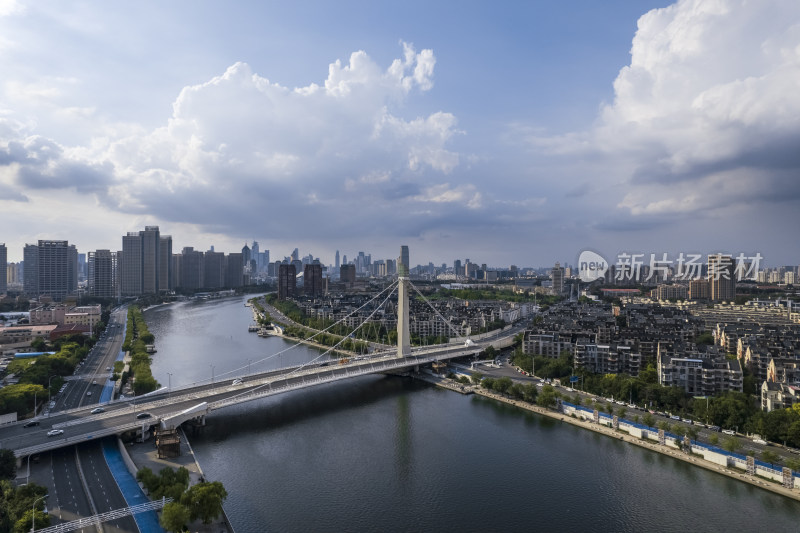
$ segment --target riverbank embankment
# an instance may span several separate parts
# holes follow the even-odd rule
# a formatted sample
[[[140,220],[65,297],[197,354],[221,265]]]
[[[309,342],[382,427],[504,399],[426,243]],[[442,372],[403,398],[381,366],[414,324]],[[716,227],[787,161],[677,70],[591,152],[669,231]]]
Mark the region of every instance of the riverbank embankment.
[[[460,390],[461,385],[454,381],[446,378],[438,378],[434,380],[432,376],[421,374],[413,374],[413,377],[462,394],[469,392],[523,409],[585,429],[659,453],[754,486],[800,502],[800,488],[795,484],[794,489],[789,489],[779,484],[761,477],[749,474],[744,471],[707,460],[698,455],[682,451],[667,444],[663,445],[646,439],[633,436],[623,431],[616,430],[602,424],[597,423],[578,417],[574,417],[562,412],[506,397],[478,386],[464,386],[464,391]],[[444,382],[451,382],[447,387]]]

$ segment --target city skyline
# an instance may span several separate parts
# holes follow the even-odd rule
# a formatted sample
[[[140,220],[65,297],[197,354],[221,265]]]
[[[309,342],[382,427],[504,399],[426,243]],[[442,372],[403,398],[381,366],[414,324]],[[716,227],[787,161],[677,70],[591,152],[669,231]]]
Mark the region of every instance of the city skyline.
[[[382,259],[395,258],[398,244],[410,245],[419,263],[449,264],[468,257],[490,265],[551,266],[557,261],[574,265],[581,250],[592,249],[610,259],[620,252],[762,254],[766,266],[799,264],[800,254],[782,235],[800,200],[798,169],[800,40],[792,28],[800,22],[800,7],[796,3],[724,1],[579,2],[570,6],[525,4],[491,8],[478,2],[453,6],[415,3],[402,7],[354,2],[341,4],[198,6],[182,2],[128,6],[0,0],[0,205],[5,223],[0,235],[11,262],[22,260],[23,245],[41,240],[67,240],[82,252],[120,249],[119,236],[155,224],[172,235],[177,249],[187,246],[235,251],[255,238],[278,258],[297,247],[331,264],[337,249],[348,255],[363,249]]]

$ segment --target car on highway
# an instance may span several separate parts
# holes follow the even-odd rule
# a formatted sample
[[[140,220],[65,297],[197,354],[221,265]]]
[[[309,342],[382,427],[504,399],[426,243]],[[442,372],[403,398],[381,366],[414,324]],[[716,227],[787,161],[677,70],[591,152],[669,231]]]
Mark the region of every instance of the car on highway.
[[[112,369],[112,367],[108,366],[110,367],[106,367],[106,371],[111,371]]]
[[[233,385],[237,385],[242,383],[242,380],[238,378],[236,379],[235,379],[230,383]]]
[[[47,436],[49,437],[56,436],[60,435],[64,433],[64,430],[58,429],[54,429],[52,430],[47,432]]]
[[[768,445],[767,441],[764,440],[759,438],[754,438],[753,441],[754,443],[762,445]]]
[[[151,414],[149,413],[143,412],[145,413],[140,413],[135,417],[138,419],[143,419],[151,417]]]
[[[727,435],[735,435],[735,431],[733,430],[727,429],[723,429],[722,432],[723,433]]]
[[[100,407],[98,407],[96,408],[91,410],[90,413],[92,414],[96,414],[101,413],[105,411],[104,408]]]
[[[86,394],[86,396],[92,396],[92,392],[90,391],[89,390]]]
[[[36,420],[31,420],[22,425],[25,429],[26,428],[37,426],[40,424],[40,421]]]

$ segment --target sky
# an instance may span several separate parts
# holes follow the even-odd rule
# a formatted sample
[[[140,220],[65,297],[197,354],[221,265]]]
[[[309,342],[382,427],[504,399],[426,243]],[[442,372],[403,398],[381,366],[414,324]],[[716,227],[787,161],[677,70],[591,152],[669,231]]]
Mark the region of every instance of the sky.
[[[121,248],[121,235],[155,224],[172,237],[174,252],[185,246],[231,252],[256,239],[276,260],[298,249],[331,264],[336,250],[351,257],[363,250],[375,259],[396,258],[402,244],[410,246],[412,264],[470,259],[494,267],[574,264],[581,250],[592,250],[612,258],[620,252],[652,254],[706,253],[761,254],[766,265],[800,265],[796,227],[800,201],[800,2],[789,0],[572,1],[568,2],[322,1],[275,2],[143,1],[134,3],[0,0],[0,242],[6,242],[9,261],[21,260],[23,245],[41,239],[67,239],[81,251]]]

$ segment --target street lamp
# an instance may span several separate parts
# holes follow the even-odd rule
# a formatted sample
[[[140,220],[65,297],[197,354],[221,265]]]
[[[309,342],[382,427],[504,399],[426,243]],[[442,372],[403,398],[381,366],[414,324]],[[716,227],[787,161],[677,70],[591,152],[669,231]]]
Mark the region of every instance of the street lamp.
[[[41,497],[34,500],[32,508],[32,525],[31,532],[35,532],[35,506],[37,502],[44,499],[48,497],[48,494],[45,494],[45,495]]]
[[[209,365],[211,369],[211,386],[213,389],[214,379],[214,372],[215,366],[210,364]]]
[[[168,398],[172,397],[171,396],[171,379],[172,373],[168,373]]]
[[[34,406],[33,415],[34,419],[36,417],[37,405],[37,392],[39,392],[35,390],[34,393]]]

